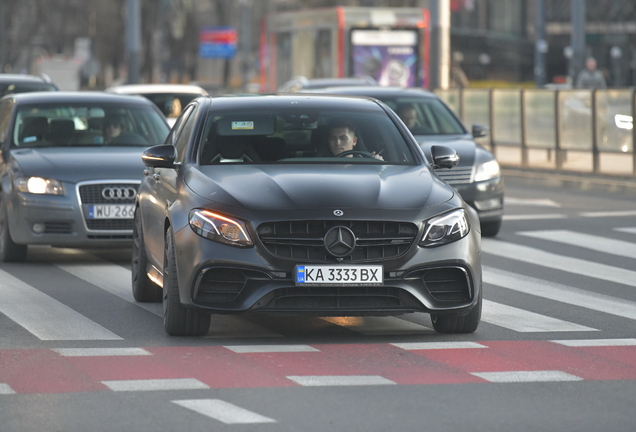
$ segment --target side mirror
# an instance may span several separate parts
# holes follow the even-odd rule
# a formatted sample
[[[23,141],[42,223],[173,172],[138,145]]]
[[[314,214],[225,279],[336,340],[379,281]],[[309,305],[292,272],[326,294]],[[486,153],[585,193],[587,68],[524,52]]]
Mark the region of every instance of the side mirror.
[[[438,146],[436,145],[431,147],[431,154],[432,164],[434,168],[452,168],[456,166],[459,162],[460,158],[456,150],[446,146]]]
[[[170,145],[157,145],[159,146],[154,146],[147,149],[142,153],[142,161],[146,166],[154,168],[174,168],[175,166],[174,162],[176,155],[176,150],[174,146]]]
[[[475,138],[480,138],[485,137],[487,136],[489,132],[489,128],[483,125],[478,124],[474,124],[472,127],[472,136]]]

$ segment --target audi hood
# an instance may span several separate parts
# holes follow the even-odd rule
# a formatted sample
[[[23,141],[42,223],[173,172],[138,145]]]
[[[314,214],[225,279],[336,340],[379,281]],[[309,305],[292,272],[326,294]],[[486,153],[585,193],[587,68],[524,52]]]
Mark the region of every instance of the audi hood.
[[[74,183],[85,180],[109,178],[117,178],[134,179],[141,178],[144,167],[140,157],[144,147],[58,147],[54,148],[45,148],[13,149],[10,156],[18,166],[22,175],[55,179],[60,181]]]
[[[256,165],[248,167],[239,165],[211,166],[189,169],[185,177],[185,182],[197,195],[210,201],[231,206],[259,210],[292,209],[309,209],[329,207],[367,209],[419,209],[435,205],[450,200],[454,193],[425,167],[415,166],[403,166],[361,165],[353,167],[344,165]]]

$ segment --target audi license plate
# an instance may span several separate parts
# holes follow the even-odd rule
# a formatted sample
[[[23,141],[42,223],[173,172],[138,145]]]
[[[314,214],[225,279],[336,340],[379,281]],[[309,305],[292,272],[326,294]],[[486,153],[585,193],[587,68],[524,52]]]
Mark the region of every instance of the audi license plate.
[[[103,204],[99,205],[88,205],[88,219],[133,219],[134,215],[134,204]]]
[[[308,285],[312,284],[319,285],[335,285],[339,286],[352,285],[377,285],[383,283],[383,269],[382,265],[297,265],[295,269],[295,281],[296,285]]]

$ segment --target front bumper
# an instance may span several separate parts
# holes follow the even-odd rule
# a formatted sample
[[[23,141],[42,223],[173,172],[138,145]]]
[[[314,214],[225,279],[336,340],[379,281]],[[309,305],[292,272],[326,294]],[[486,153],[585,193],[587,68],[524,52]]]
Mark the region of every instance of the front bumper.
[[[175,233],[175,240],[181,303],[185,306],[207,310],[213,313],[237,313],[248,312],[310,314],[322,316],[375,315],[394,315],[411,312],[441,313],[445,312],[467,314],[477,303],[481,286],[480,234],[474,227],[465,238],[450,244],[434,248],[423,248],[414,243],[404,256],[371,264],[383,264],[384,280],[383,285],[362,287],[297,286],[292,278],[295,265],[309,263],[277,258],[258,245],[247,250],[221,244],[202,238],[186,226]]]

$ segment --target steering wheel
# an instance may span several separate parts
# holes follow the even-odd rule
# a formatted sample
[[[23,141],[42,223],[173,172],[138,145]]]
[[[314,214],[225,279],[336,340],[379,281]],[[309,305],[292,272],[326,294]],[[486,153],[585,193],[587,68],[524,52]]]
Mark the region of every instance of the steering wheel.
[[[344,151],[338,154],[337,157],[345,157],[349,155],[358,155],[362,157],[365,157],[375,159],[373,155],[371,153],[364,151],[354,150],[350,150],[348,151]]]

